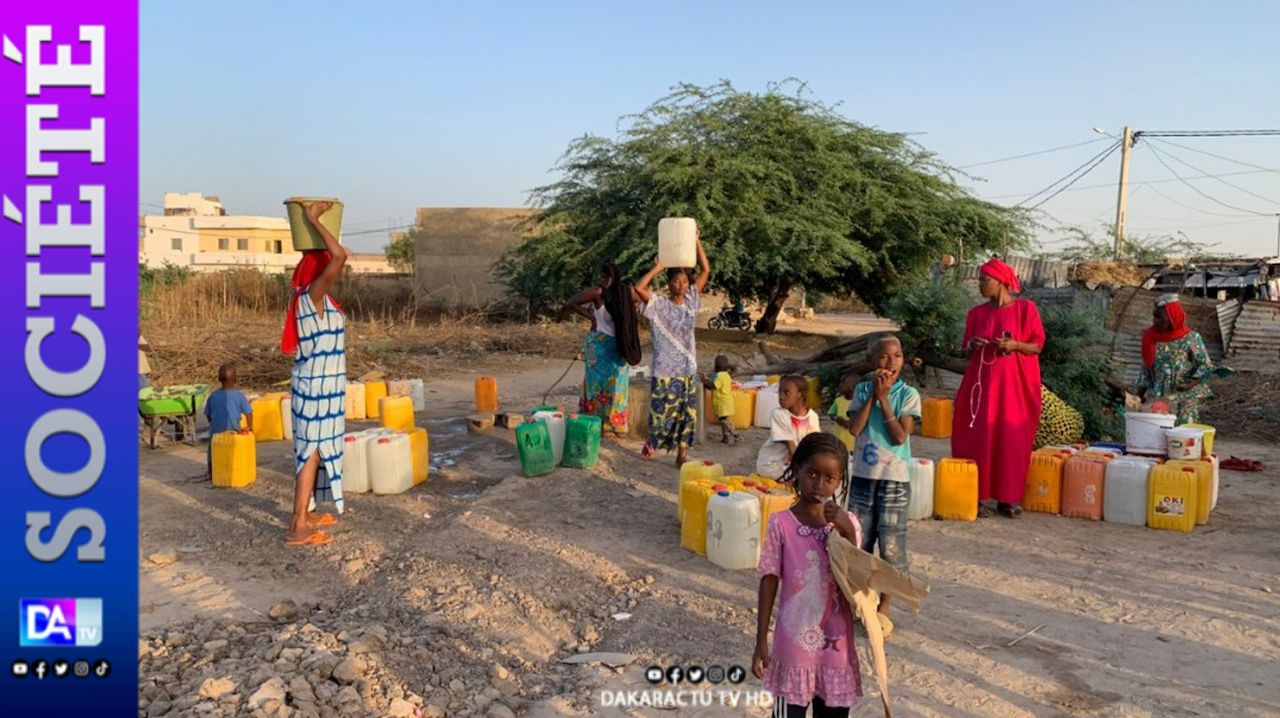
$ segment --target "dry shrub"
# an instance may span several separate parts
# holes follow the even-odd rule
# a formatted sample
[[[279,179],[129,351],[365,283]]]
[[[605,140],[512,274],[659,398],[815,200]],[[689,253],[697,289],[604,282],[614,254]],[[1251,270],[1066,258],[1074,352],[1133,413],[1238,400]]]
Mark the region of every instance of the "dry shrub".
[[[271,315],[283,316],[291,295],[288,276],[267,274],[251,269],[233,269],[219,272],[195,274],[167,283],[156,283],[141,291],[141,315],[144,322],[164,326],[218,324]],[[354,274],[348,271],[332,292],[334,296],[353,319],[416,323],[419,312],[411,278],[402,276]]]
[[[1148,277],[1140,268],[1133,264],[1126,262],[1098,261],[1086,261],[1073,266],[1072,272],[1074,280],[1088,284],[1118,286],[1139,286]]]

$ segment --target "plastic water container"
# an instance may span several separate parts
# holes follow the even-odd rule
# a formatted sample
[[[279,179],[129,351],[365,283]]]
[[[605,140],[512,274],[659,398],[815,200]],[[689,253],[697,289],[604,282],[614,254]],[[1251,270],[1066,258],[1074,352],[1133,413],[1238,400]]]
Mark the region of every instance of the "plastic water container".
[[[820,412],[822,404],[820,380],[815,377],[806,377],[806,403],[809,408],[814,410]]]
[[[777,488],[769,489],[758,485],[753,491],[757,496],[760,506],[761,514],[760,539],[762,545],[767,529],[768,520],[774,513],[789,510],[795,502],[795,495],[785,490]]]
[[[307,204],[319,201],[332,202],[333,206],[319,217],[319,222],[340,242],[343,211],[343,203],[333,198],[299,197],[290,197],[284,201],[287,217],[289,222],[293,247],[296,251],[316,249],[327,249],[324,240],[307,218],[305,208]]]
[[[365,414],[368,419],[376,419],[380,417],[379,409],[381,399],[387,395],[387,386],[385,382],[377,381],[375,382],[365,382]]]
[[[379,400],[379,422],[380,426],[396,431],[407,432],[414,428],[414,415],[411,398],[405,394],[398,396],[385,396]]]
[[[1044,447],[1036,451],[1064,451],[1070,454],[1075,454],[1081,451],[1079,447],[1072,445],[1053,445]]]
[[[289,441],[293,440],[291,398],[284,398],[279,400],[280,404],[280,412],[282,427],[282,439]]]
[[[735,388],[733,392],[734,412],[732,423],[735,430],[744,430],[749,429],[753,426],[755,418],[755,406],[757,398],[757,391],[752,389]]]
[[[934,513],[937,518],[947,520],[976,521],[978,512],[978,465],[970,459],[944,458],[938,463],[934,499]]]
[[[602,421],[598,416],[571,414],[566,423],[566,436],[563,462],[566,467],[582,469],[593,469],[598,460],[601,439]]]
[[[677,519],[683,523],[683,487],[687,482],[703,480],[713,482],[720,481],[724,475],[723,466],[713,461],[690,461],[681,466],[677,494]]]
[[[1195,527],[1197,490],[1197,478],[1195,469],[1165,465],[1155,465],[1150,475],[1147,509],[1147,525],[1153,529],[1191,532]]]
[[[779,408],[779,398],[778,385],[774,383],[756,393],[754,416],[754,426],[758,428],[769,429],[771,425],[771,417],[773,410]]]
[[[425,382],[421,379],[409,379],[409,385],[410,395],[415,413],[424,411],[426,407],[426,397]]]
[[[271,395],[251,401],[250,406],[252,413],[252,432],[257,442],[278,441],[284,439],[283,434],[280,399]]]
[[[1082,453],[1067,460],[1063,466],[1061,514],[1065,516],[1097,521],[1101,520],[1103,516],[1105,471],[1112,458],[1112,454]]]
[[[933,514],[933,504],[935,489],[935,463],[928,459],[912,458],[908,465],[908,471],[910,487],[910,495],[908,507],[908,520],[930,519]]]
[[[499,404],[498,399],[498,388],[496,378],[489,376],[480,376],[475,379],[475,405],[477,413],[497,413]]]
[[[945,398],[931,397],[923,400],[922,407],[921,436],[927,438],[947,438],[951,437],[954,408],[954,400]]]
[[[551,443],[551,437],[547,423],[531,420],[516,427],[515,435],[522,472],[526,477],[533,477],[547,474],[554,470],[556,463]]]
[[[566,431],[566,424],[564,412],[559,411],[538,411],[533,415],[534,420],[541,422],[547,425],[550,438],[550,444],[553,451],[554,464],[559,465],[563,460]]]
[[[1197,458],[1192,460],[1169,460],[1165,465],[1171,468],[1182,469],[1189,469],[1195,473],[1196,477],[1195,525],[1206,525],[1212,509],[1212,499],[1213,469],[1212,465]]]
[[[1097,442],[1086,447],[1085,451],[1099,453],[1110,453],[1117,457],[1126,454],[1127,449],[1126,444],[1114,442]]]
[[[1122,457],[1108,463],[1105,470],[1105,483],[1103,495],[1103,519],[1108,522],[1139,526],[1145,525],[1147,520],[1147,509],[1148,487],[1151,470],[1156,465],[1153,461],[1137,457]]]
[[[1211,425],[1199,423],[1186,423],[1175,428],[1201,429],[1203,432],[1203,456],[1207,457],[1213,455],[1214,444],[1214,440],[1216,436],[1216,428]]]
[[[371,490],[369,480],[369,446],[378,436],[369,432],[356,432],[345,435],[343,445],[343,473],[342,484],[344,493],[365,493]]]
[[[1200,459],[1203,455],[1203,430],[1196,428],[1179,427],[1165,430],[1167,455],[1170,459],[1183,460]]]
[[[1065,452],[1040,450],[1032,453],[1024,493],[1022,505],[1025,510],[1035,512],[1057,514],[1061,511],[1062,477],[1064,464],[1071,455]]]
[[[707,505],[711,496],[717,493],[717,489],[709,481],[700,480],[687,482],[681,489],[683,498],[681,502],[684,508],[681,521],[680,540],[681,547],[700,555],[706,555],[706,533]]]
[[[425,428],[417,427],[406,432],[409,439],[413,480],[415,486],[426,481],[429,476],[429,436]]]
[[[409,384],[408,381],[401,380],[387,381],[388,392],[388,396],[410,396]]]
[[[706,554],[711,563],[728,570],[754,569],[758,565],[761,540],[761,513],[759,499],[745,492],[731,492],[723,491],[709,498],[707,510]]]
[[[241,488],[253,484],[256,479],[256,441],[254,435],[247,430],[219,432],[211,438],[212,464],[212,483],[214,487]]]
[[[685,217],[668,217],[660,220],[658,224],[659,263],[668,268],[690,268],[697,265],[697,239],[698,233],[697,224],[694,219]]]
[[[1165,430],[1173,428],[1176,422],[1176,416],[1171,414],[1130,412],[1125,414],[1126,432],[1126,444],[1128,452],[1151,455],[1166,455],[1167,449]]]
[[[364,420],[366,417],[365,385],[360,382],[353,382],[349,381],[346,385],[346,419],[355,420]]]
[[[1212,468],[1212,481],[1210,503],[1210,511],[1216,509],[1218,500],[1220,481],[1220,461],[1218,455],[1214,454],[1206,457],[1202,457],[1201,461],[1208,462]]]
[[[409,438],[406,434],[379,435],[369,447],[368,465],[370,486],[373,493],[382,495],[403,493],[413,486],[412,453]]]

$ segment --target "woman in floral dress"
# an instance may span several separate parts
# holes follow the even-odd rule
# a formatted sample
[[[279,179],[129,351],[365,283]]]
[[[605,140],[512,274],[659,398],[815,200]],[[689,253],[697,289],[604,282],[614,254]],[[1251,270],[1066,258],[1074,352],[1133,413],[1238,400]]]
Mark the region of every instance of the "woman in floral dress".
[[[1153,325],[1143,333],[1141,348],[1143,364],[1135,392],[1145,400],[1162,400],[1168,404],[1170,412],[1177,415],[1179,424],[1198,422],[1201,401],[1213,396],[1207,382],[1213,376],[1231,372],[1226,369],[1215,369],[1200,334],[1187,327],[1185,313],[1176,294],[1167,294],[1157,298],[1153,311]]]
[[[689,270],[682,268],[667,269],[667,293],[651,292],[648,286],[663,267],[657,260],[651,270],[636,284],[635,291],[644,303],[643,312],[649,323],[653,347],[651,402],[649,418],[649,437],[641,452],[647,460],[658,448],[676,452],[676,466],[681,467],[687,459],[687,449],[693,443],[697,420],[697,394],[702,387],[698,374],[695,338],[695,321],[701,305],[701,295],[709,280],[711,267],[699,236],[697,243],[697,254],[700,270],[696,280],[691,281]]]
[[[591,321],[592,327],[584,342],[583,357],[585,368],[583,390],[579,405],[580,413],[598,416],[602,421],[602,430],[606,436],[620,436],[626,433],[628,426],[628,406],[630,379],[628,367],[639,364],[641,357],[636,306],[640,298],[630,284],[624,281],[616,264],[610,262],[603,266],[600,285],[581,291],[566,303],[565,310],[579,314]]]

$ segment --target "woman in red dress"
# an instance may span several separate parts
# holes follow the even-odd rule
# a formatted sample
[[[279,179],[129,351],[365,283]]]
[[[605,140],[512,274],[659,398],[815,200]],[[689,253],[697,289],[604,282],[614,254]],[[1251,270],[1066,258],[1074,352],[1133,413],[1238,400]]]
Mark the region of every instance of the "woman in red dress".
[[[979,469],[979,495],[981,516],[991,516],[990,500],[994,500],[999,513],[1013,519],[1022,513],[1021,505],[1032,447],[1041,412],[1041,377],[1038,356],[1046,339],[1038,310],[1032,301],[1012,297],[1022,289],[1013,268],[995,257],[980,268],[979,289],[986,302],[973,308],[967,316],[964,345],[970,359],[955,402],[952,438],[952,455],[976,461]]]

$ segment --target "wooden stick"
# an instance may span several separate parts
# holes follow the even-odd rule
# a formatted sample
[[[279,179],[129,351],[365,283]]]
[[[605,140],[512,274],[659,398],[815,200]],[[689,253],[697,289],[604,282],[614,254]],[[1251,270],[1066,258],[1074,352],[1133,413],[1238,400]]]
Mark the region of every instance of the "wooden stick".
[[[1019,637],[1006,644],[1006,647],[1011,647],[1034,634],[1035,633],[1046,626],[1047,624],[1042,623],[1023,634]]]

